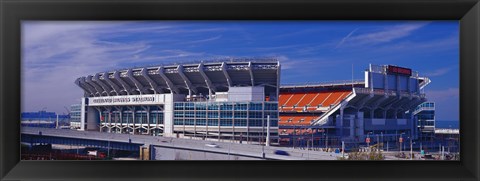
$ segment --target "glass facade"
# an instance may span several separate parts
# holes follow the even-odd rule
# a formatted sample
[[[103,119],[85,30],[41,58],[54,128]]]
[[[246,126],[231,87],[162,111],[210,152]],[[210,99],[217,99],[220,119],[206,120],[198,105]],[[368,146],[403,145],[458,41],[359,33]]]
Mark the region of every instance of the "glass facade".
[[[123,124],[164,124],[164,114],[162,110],[155,106],[152,106],[147,109],[140,107],[120,107],[120,109],[116,108],[111,108],[107,110],[103,108],[100,115],[100,123]]]
[[[70,106],[70,122],[80,122],[81,120],[81,104],[75,104]]]
[[[417,107],[415,111],[415,117],[417,121],[418,126],[419,130],[424,132],[425,131],[429,132],[434,131],[435,123],[435,104],[432,102],[427,102],[423,103],[418,106]]]
[[[278,127],[278,102],[176,102],[174,105],[174,125],[205,126],[217,126],[254,127],[258,127],[267,126],[267,116],[270,115],[270,127]]]

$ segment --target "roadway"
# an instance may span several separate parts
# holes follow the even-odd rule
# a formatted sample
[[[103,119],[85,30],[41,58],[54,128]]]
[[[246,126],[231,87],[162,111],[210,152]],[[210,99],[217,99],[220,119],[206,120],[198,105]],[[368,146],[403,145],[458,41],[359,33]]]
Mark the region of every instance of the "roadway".
[[[114,133],[110,133],[94,131],[82,131],[63,129],[40,128],[30,127],[22,127],[21,132],[22,134],[37,135],[41,132],[43,136],[58,137],[78,139],[93,140],[117,142],[136,144],[174,149],[179,150],[187,150],[195,152],[206,152],[220,154],[243,156],[258,159],[287,160],[336,160],[338,155],[332,153],[319,151],[303,150],[281,147],[234,143],[225,141],[211,141],[192,139],[175,138],[143,135],[135,135]],[[290,156],[276,155],[274,150],[282,150],[288,152]],[[218,145],[218,147],[210,147],[206,145],[212,143]],[[263,157],[263,153],[265,153],[265,157]]]

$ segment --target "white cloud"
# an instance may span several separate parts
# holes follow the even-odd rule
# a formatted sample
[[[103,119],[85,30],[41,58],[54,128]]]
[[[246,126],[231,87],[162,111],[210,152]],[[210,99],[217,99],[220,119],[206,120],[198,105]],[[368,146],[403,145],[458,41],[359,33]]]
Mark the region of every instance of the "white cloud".
[[[204,39],[197,40],[184,42],[178,43],[181,44],[197,44],[204,43],[217,40],[221,38],[222,36],[223,35],[219,35],[217,36]]]
[[[458,99],[459,97],[459,88],[447,88],[449,89],[441,90],[426,90],[426,94],[428,99],[437,102],[442,102],[447,101],[453,99]]]
[[[387,27],[383,29],[377,31],[366,33],[361,34],[354,36],[343,38],[345,39],[342,44],[353,46],[371,45],[375,44],[384,43],[390,42],[408,36],[416,30],[421,28],[427,25],[429,23],[423,22],[419,23],[410,23],[406,24]]]
[[[449,89],[437,90],[425,90],[428,101],[432,101],[435,102],[436,115],[435,116],[437,120],[459,120],[459,88],[447,88]]]
[[[355,33],[359,28],[355,28],[357,29],[352,30],[348,35],[343,38],[342,39],[337,45],[335,48],[339,48],[342,44],[343,46],[343,43]]]
[[[441,76],[446,74],[452,70],[453,69],[458,67],[455,66],[451,66],[453,67],[446,67],[434,70],[435,71],[428,72],[424,74],[428,77],[432,77]]]
[[[122,43],[103,40],[105,36],[118,35],[122,32],[134,32],[158,30],[158,31],[171,27],[151,27],[125,28],[130,22],[52,22],[24,21],[22,25],[22,111],[35,111],[40,110],[44,107],[48,107],[48,111],[64,112],[63,106],[69,107],[70,104],[78,103],[77,99],[83,95],[83,91],[73,83],[79,77],[99,72],[113,70],[125,63],[146,62],[158,62],[161,57],[152,57],[144,56],[142,53],[151,49],[151,45],[146,42],[138,41],[122,42]],[[192,56],[197,54],[189,52],[177,50],[173,52],[159,52],[164,55],[163,59]]]

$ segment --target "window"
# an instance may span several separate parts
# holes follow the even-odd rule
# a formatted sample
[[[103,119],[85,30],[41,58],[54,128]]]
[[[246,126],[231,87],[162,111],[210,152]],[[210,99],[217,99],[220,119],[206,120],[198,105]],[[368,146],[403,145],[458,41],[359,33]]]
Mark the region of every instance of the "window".
[[[235,111],[234,113],[234,117],[237,118],[247,118],[247,112],[245,111]]]
[[[278,114],[275,112],[265,112],[264,117],[265,118],[267,118],[267,115],[270,115],[270,119],[274,118],[278,118]]]
[[[183,120],[184,119],[174,119],[174,125],[184,125]]]
[[[174,111],[174,117],[177,118],[183,118],[184,114],[184,111]]]
[[[147,124],[147,117],[146,113],[142,112],[136,112],[135,115],[135,123],[138,124]]]
[[[262,110],[262,103],[250,103],[250,107],[249,110]]]
[[[220,110],[232,110],[233,109],[233,105],[230,103],[222,103],[224,104],[220,105]]]
[[[163,124],[163,113],[160,113],[154,112],[150,114],[150,118],[149,123],[152,124]]]
[[[208,126],[218,126],[218,119],[208,119]]]
[[[174,109],[177,110],[183,110],[184,108],[184,103],[180,102],[178,102],[174,104]]]
[[[247,104],[245,103],[236,103],[235,108],[235,110],[247,110]]]
[[[250,111],[249,114],[249,118],[262,118],[262,112],[256,111]]]
[[[206,110],[206,104],[204,103],[196,103],[195,108],[196,106],[196,110]]]
[[[208,105],[208,110],[218,110],[219,109],[219,105],[218,107],[217,103],[212,103]]]
[[[195,121],[194,123],[194,119],[185,119],[185,125],[194,125]]]
[[[207,113],[204,111],[197,111],[195,116],[197,117],[195,118],[205,118]]]
[[[220,122],[220,126],[232,126],[232,119],[221,119]]]
[[[185,104],[185,110],[194,110],[195,106],[194,108],[194,103],[188,102],[186,103]]]
[[[258,126],[262,126],[262,119],[250,119],[248,123],[250,127],[251,126],[258,127]]]
[[[221,111],[220,116],[220,118],[232,118],[232,112],[230,111]]]
[[[208,112],[208,118],[218,118],[218,112],[216,111],[212,111]]]
[[[245,119],[235,119],[234,124],[236,126],[247,126],[247,120]]]
[[[205,126],[206,124],[206,119],[197,119],[196,121],[196,125],[199,126]]]
[[[133,119],[132,113],[125,113],[124,111],[122,118],[122,123],[131,123],[133,122],[132,118]]]
[[[194,118],[195,116],[195,112],[193,111],[185,111],[185,114],[184,114],[186,118]]]

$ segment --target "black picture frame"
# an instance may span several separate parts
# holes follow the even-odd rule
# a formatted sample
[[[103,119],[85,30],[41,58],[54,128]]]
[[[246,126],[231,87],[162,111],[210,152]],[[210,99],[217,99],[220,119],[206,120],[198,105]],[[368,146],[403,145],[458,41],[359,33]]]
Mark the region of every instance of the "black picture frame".
[[[0,0],[1,38],[0,82],[0,179],[7,180],[96,180],[102,179],[115,180],[167,179],[172,180],[244,180],[248,179],[269,180],[479,180],[480,176],[479,108],[480,32],[480,3],[476,0],[338,0],[248,0],[244,1],[232,0],[181,0],[177,1],[167,0],[158,1],[142,0],[138,1],[80,0]],[[20,119],[21,43],[20,26],[22,20],[166,20],[174,20],[460,20],[460,115],[461,161],[316,161],[95,161],[20,161]]]

